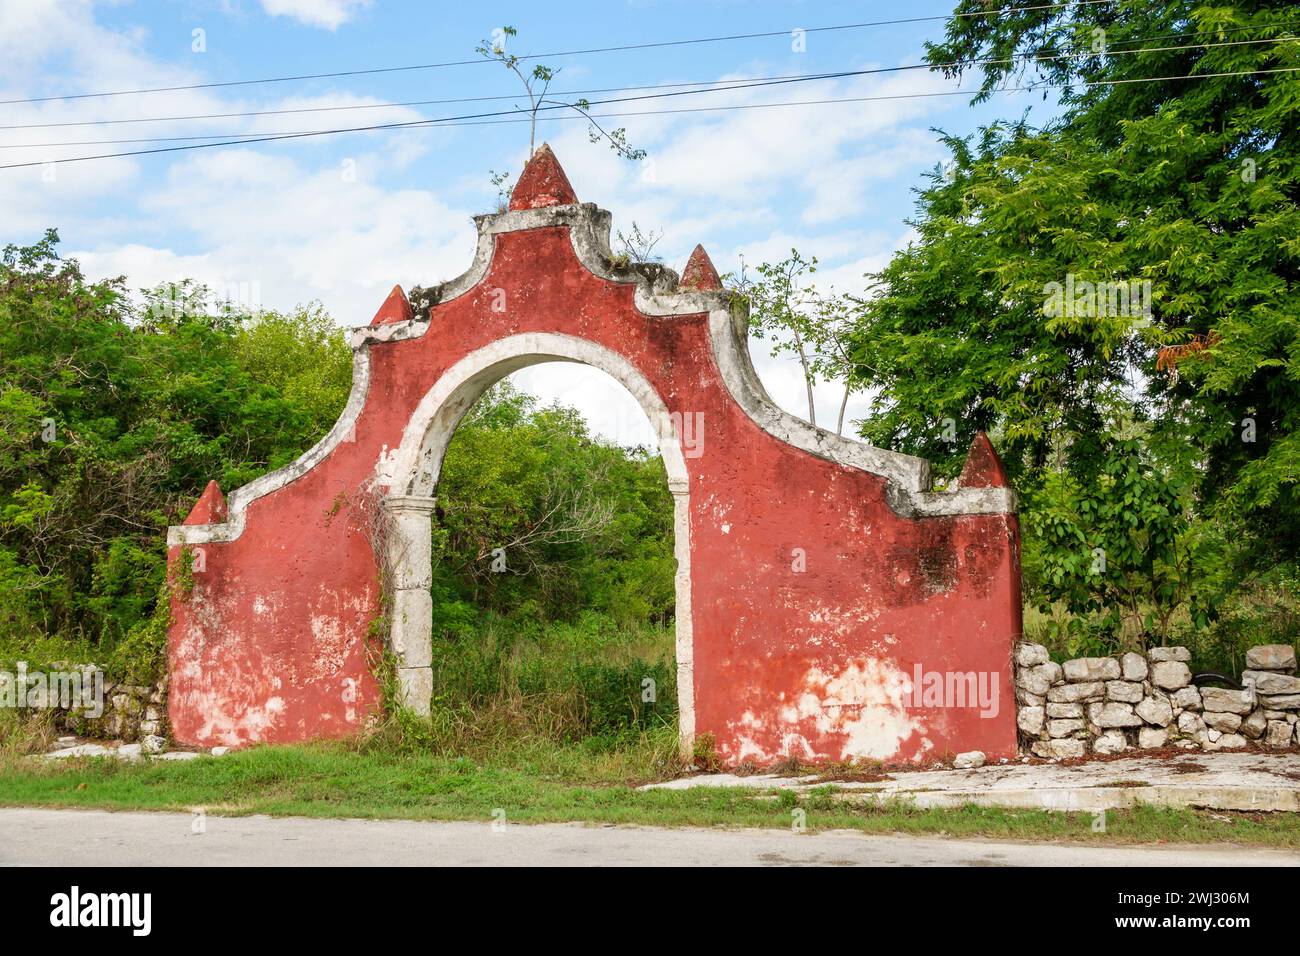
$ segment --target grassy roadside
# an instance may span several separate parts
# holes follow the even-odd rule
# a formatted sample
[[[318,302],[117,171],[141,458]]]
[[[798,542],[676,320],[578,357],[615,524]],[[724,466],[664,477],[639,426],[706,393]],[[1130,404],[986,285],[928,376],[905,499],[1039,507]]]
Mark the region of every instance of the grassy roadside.
[[[732,788],[699,788],[687,791],[636,791],[647,758],[659,753],[663,741],[651,738],[636,747],[598,754],[582,747],[522,748],[488,766],[475,760],[355,744],[260,747],[218,758],[202,757],[188,762],[154,761],[134,765],[99,759],[40,761],[10,753],[0,758],[0,805],[188,811],[197,807],[218,815],[259,814],[343,818],[491,821],[498,809],[513,823],[574,822],[671,826],[790,827],[796,808],[805,811],[807,830],[848,829],[866,832],[1092,843],[1217,842],[1300,848],[1300,814],[1237,814],[1146,808],[1108,813],[1105,833],[1093,832],[1093,815],[971,807],[954,810],[918,810],[903,804],[870,807],[837,799],[832,785],[805,794]]]

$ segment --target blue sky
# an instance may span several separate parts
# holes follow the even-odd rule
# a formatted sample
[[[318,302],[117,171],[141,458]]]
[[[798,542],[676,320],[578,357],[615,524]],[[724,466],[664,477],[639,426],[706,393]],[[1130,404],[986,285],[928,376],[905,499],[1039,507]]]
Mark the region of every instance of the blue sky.
[[[343,325],[366,324],[393,284],[427,285],[456,276],[470,263],[474,242],[470,216],[494,207],[489,169],[517,171],[527,155],[527,125],[497,124],[353,134],[0,171],[3,242],[31,243],[50,225],[92,276],[126,274],[134,287],[191,277],[273,309],[317,300]],[[650,158],[634,165],[587,139],[585,122],[564,120],[540,124],[580,196],[613,211],[616,230],[636,224],[663,234],[654,252],[678,270],[695,242],[703,242],[721,271],[784,256],[792,246],[821,259],[820,283],[853,291],[907,239],[914,187],[944,156],[931,127],[961,134],[1028,108],[1039,123],[1051,113],[1039,94],[1014,92],[972,108],[966,95],[916,96],[960,88],[922,69],[764,89],[712,93],[634,104],[638,110],[854,97],[914,97],[829,105],[612,118]],[[0,0],[0,100],[474,59],[476,44],[506,23],[520,30],[510,49],[525,54],[949,14],[953,3],[627,2],[454,4],[351,0],[183,0],[149,3]],[[286,132],[403,121],[511,108],[522,100],[383,107],[407,101],[516,95],[518,84],[499,64],[483,64],[374,75],[0,106],[5,126],[346,106],[371,108],[269,116],[0,130],[3,163],[163,146],[167,143],[15,148],[72,141]],[[550,58],[558,92],[902,66],[919,62],[925,40],[942,37],[942,21],[807,33],[805,51],[797,52],[790,36]],[[649,435],[630,396],[593,369],[582,375],[545,365],[515,375],[529,390],[579,406],[598,432],[625,442]],[[803,415],[798,368],[754,342],[756,367],[775,400]],[[839,390],[832,383],[818,390],[818,421],[833,420]]]

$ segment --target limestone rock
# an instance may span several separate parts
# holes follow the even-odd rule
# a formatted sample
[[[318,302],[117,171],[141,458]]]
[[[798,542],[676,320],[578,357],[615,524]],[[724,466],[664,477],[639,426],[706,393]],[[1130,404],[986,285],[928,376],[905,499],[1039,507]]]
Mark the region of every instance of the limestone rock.
[[[1093,751],[1100,754],[1109,754],[1118,753],[1128,749],[1128,743],[1122,731],[1113,729],[1106,731],[1093,742]]]
[[[1017,673],[1017,684],[1036,695],[1045,695],[1052,686],[1061,681],[1061,667],[1054,663],[1048,662],[1028,668],[1023,668]]]
[[[1224,733],[1230,733],[1238,731],[1242,723],[1242,718],[1238,713],[1222,712],[1207,712],[1204,716],[1204,721],[1207,726]]]
[[[1240,691],[1222,688],[1208,687],[1200,689],[1204,712],[1228,712],[1243,715],[1249,714],[1254,707],[1254,698],[1248,691]]]
[[[1064,738],[1086,729],[1086,722],[1082,719],[1054,719],[1047,722],[1049,736],[1056,738]]]
[[[1159,727],[1168,726],[1173,720],[1173,709],[1168,700],[1152,697],[1148,697],[1136,706],[1135,711],[1146,723]]]
[[[156,754],[160,753],[165,749],[166,741],[162,736],[151,734],[142,737],[141,746],[144,753],[151,754]]]
[[[1058,703],[1075,703],[1091,699],[1100,699],[1104,693],[1105,686],[1101,681],[1061,685],[1052,687],[1047,694],[1047,701]]]
[[[984,766],[986,762],[986,755],[980,751],[971,751],[958,754],[954,760],[954,769],[972,769]]]
[[[1154,685],[1163,689],[1174,691],[1188,686],[1191,681],[1191,673],[1188,665],[1180,661],[1159,661],[1153,664],[1151,680]]]
[[[1039,695],[1031,693],[1024,688],[1017,686],[1016,693],[1017,702],[1023,706],[1035,706],[1039,707],[1043,706],[1046,700],[1045,695]]]
[[[1142,718],[1138,717],[1131,705],[1115,702],[1089,704],[1088,710],[1088,720],[1097,726],[1103,728],[1139,727],[1143,722]]]
[[[1097,658],[1078,658],[1064,662],[1062,668],[1065,680],[1072,683],[1103,680],[1115,680],[1121,678],[1121,670],[1119,662],[1115,658],[1103,657]]]
[[[1248,742],[1243,736],[1233,733],[1227,733],[1220,736],[1215,744],[1208,749],[1219,750],[1244,748],[1248,746]]]
[[[1134,704],[1140,702],[1143,698],[1144,694],[1141,682],[1131,682],[1120,680],[1111,680],[1106,683],[1106,696],[1108,700]]]
[[[1071,738],[1069,739],[1056,739],[1047,742],[1047,754],[1054,758],[1061,759],[1075,758],[1084,756],[1086,752],[1086,747],[1083,740]]]
[[[1205,725],[1203,719],[1196,713],[1189,711],[1184,711],[1178,718],[1177,725],[1180,732],[1188,736],[1195,736],[1205,731]]]
[[[1148,659],[1152,662],[1189,662],[1191,658],[1189,648],[1180,646],[1151,648],[1148,652]]]
[[[1025,668],[1033,667],[1050,661],[1050,656],[1047,648],[1043,645],[1025,642],[1016,643],[1014,654],[1015,662],[1018,667]]]
[[[1265,745],[1275,748],[1283,748],[1290,745],[1294,733],[1292,724],[1284,721],[1268,721]]]
[[[1084,706],[1079,703],[1047,703],[1046,708],[1046,716],[1050,718],[1067,719],[1080,719],[1084,717]]]
[[[223,746],[215,746],[211,748],[210,754],[215,757],[218,757],[224,755],[229,752],[229,747]]]
[[[1246,662],[1247,668],[1259,670],[1294,670],[1297,665],[1296,651],[1292,646],[1275,644],[1258,646],[1247,649]]]
[[[1258,670],[1247,670],[1242,672],[1241,679],[1242,684],[1248,686],[1253,683],[1257,693],[1264,695],[1287,695],[1300,694],[1300,678],[1284,674]]]
[[[1017,723],[1020,730],[1028,736],[1037,736],[1043,729],[1045,717],[1044,707],[1021,707],[1017,714]]]
[[[1141,681],[1146,679],[1149,672],[1147,660],[1140,654],[1130,652],[1122,655],[1120,661],[1123,680],[1129,681]]]
[[[1263,736],[1267,728],[1268,720],[1264,711],[1256,709],[1242,723],[1240,729],[1242,733],[1250,739],[1257,740]]]
[[[1202,709],[1202,700],[1200,690],[1197,686],[1188,686],[1180,689],[1171,694],[1169,699],[1172,707],[1198,711]]]
[[[1300,694],[1293,694],[1291,695],[1278,695],[1262,696],[1260,699],[1262,704],[1267,708],[1280,711],[1287,710],[1295,710],[1300,709]]]
[[[1166,745],[1168,738],[1168,731],[1162,728],[1144,727],[1138,731],[1138,746],[1143,749],[1153,749],[1160,748]]]
[[[91,756],[111,756],[114,752],[107,747],[100,744],[86,743],[69,747],[63,747],[45,755],[50,758],[61,758]]]

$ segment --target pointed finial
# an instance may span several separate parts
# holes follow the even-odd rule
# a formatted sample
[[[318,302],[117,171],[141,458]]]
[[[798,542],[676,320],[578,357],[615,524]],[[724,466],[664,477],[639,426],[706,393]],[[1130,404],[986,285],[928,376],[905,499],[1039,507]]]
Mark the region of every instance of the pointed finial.
[[[964,488],[1008,487],[1008,482],[1001,461],[984,431],[978,431],[971,444],[966,462],[959,479],[959,487]]]
[[[548,144],[543,143],[530,158],[513,189],[509,205],[510,210],[520,210],[578,203],[577,197],[566,175]]]
[[[213,479],[208,484],[189,514],[182,524],[187,526],[223,523],[227,520],[227,506],[225,498],[217,482]]]
[[[722,283],[716,270],[707,253],[701,245],[697,244],[685,265],[679,285],[682,288],[705,290],[717,290],[722,288]]]
[[[369,325],[374,326],[402,322],[414,318],[413,309],[400,285],[395,285],[377,312]]]

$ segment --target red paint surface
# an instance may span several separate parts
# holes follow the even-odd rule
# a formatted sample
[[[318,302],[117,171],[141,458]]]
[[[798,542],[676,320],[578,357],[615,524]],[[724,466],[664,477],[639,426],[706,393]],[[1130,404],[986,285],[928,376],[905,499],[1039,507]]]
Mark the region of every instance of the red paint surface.
[[[217,482],[214,480],[209,482],[204,491],[182,524],[189,526],[224,522],[227,518],[227,508],[226,501]]]
[[[577,203],[577,197],[566,175],[548,144],[544,144],[534,152],[513,189],[509,206],[509,210],[519,210]]]
[[[1008,487],[1008,482],[1002,464],[986,434],[982,431],[977,431],[968,453],[967,460],[959,477],[960,487],[967,488]]]
[[[377,570],[358,496],[384,449],[395,449],[415,407],[449,365],[503,337],[529,331],[564,333],[602,345],[626,357],[648,379],[671,412],[704,413],[704,454],[689,458],[696,732],[711,735],[723,761],[771,763],[789,754],[808,759],[932,759],[971,749],[1005,757],[1015,753],[1015,707],[1010,661],[1012,641],[1021,633],[1018,530],[1014,514],[904,520],[886,505],[885,479],[809,455],[766,434],[732,400],[712,359],[706,314],[651,318],[635,309],[632,286],[594,277],[577,259],[564,226],[501,234],[488,273],[473,290],[433,308],[431,329],[419,339],[371,345],[371,389],[352,441],[342,442],[318,467],[249,507],[245,532],[235,542],[208,545],[191,595],[174,597],[169,708],[175,739],[203,745],[302,740],[355,733],[380,702],[367,662],[367,627],[378,611]],[[918,663],[925,672],[981,672],[994,675],[1000,709],[983,718],[975,707],[917,707],[907,691]],[[505,313],[493,310],[496,289],[507,289]]]
[[[413,310],[405,294],[399,285],[395,285],[371,322],[370,326],[376,326],[403,322],[414,318]]]
[[[702,246],[697,244],[687,261],[682,273],[680,284],[681,288],[688,289],[713,290],[722,289],[722,284],[720,278],[711,260]]]

